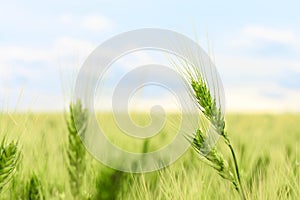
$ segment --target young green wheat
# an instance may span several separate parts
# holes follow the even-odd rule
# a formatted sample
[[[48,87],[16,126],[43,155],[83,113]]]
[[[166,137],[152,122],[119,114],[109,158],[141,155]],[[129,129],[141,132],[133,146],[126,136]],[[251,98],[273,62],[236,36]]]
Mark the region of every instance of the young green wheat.
[[[32,200],[44,200],[45,198],[44,192],[40,179],[33,173],[30,178],[26,186],[26,193],[27,199]]]
[[[4,139],[3,139],[0,146],[0,194],[6,184],[11,180],[13,176],[16,171],[17,165],[19,164],[20,158],[20,151],[18,148],[18,144],[13,142],[6,144],[6,140]]]
[[[87,110],[83,109],[80,101],[77,101],[75,105],[71,103],[70,107],[70,117],[68,121],[67,120],[68,132],[69,132],[68,137],[67,157],[68,159],[68,171],[70,179],[70,185],[72,194],[75,198],[79,198],[85,172],[86,165],[85,162],[85,158],[86,150],[82,143],[80,136],[84,136],[86,130],[87,116]]]
[[[209,139],[206,134],[209,129],[201,122],[198,128],[192,136],[185,137],[191,142],[194,149],[203,159],[207,164],[216,170],[221,177],[231,182],[244,200],[246,198],[241,180],[237,159],[230,139],[225,129],[225,121],[221,110],[221,106],[217,105],[218,88],[214,85],[214,93],[210,89],[206,78],[207,72],[203,72],[203,67],[195,66],[186,61],[178,60],[179,62],[172,60],[172,63],[175,67],[183,76],[183,80],[191,96],[202,114],[202,121],[206,121],[210,122],[210,128],[216,133],[222,137],[229,148],[231,152],[234,164],[235,170],[233,170],[229,167],[228,163],[224,158],[221,152],[216,148],[214,144],[209,144]],[[217,81],[217,75],[213,73],[211,68],[211,75],[216,77]],[[212,83],[216,84],[214,78]]]

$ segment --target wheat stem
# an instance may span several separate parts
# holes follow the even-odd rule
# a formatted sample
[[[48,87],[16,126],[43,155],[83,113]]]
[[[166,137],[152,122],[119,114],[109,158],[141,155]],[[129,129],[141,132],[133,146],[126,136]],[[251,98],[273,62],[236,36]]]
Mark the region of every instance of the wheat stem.
[[[237,160],[234,149],[232,145],[228,136],[225,136],[224,138],[227,145],[230,149],[233,159],[235,167],[236,176],[238,181],[239,187],[240,190],[238,190],[241,195],[243,199],[246,199],[246,197],[244,189],[241,181],[239,169]]]

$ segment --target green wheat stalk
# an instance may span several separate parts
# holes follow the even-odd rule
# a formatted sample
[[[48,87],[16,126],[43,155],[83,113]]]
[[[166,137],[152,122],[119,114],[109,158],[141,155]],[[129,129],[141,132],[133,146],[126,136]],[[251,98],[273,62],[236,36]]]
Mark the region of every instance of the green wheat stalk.
[[[243,187],[241,179],[237,160],[235,152],[230,139],[225,129],[225,120],[222,114],[221,109],[217,104],[218,89],[213,85],[214,91],[214,96],[209,87],[205,77],[207,72],[203,71],[203,67],[201,66],[198,68],[187,61],[178,59],[178,62],[171,60],[171,62],[175,67],[183,76],[183,81],[188,89],[191,96],[199,109],[203,113],[203,117],[210,122],[213,130],[214,131],[223,138],[226,144],[229,148],[233,159],[235,169],[234,171],[229,167],[228,163],[224,158],[221,152],[214,146],[209,146],[205,133],[207,133],[207,130],[203,124],[196,130],[192,137],[188,135],[186,138],[191,142],[194,149],[199,155],[204,158],[205,163],[215,169],[221,177],[231,182],[244,200],[246,197]],[[217,76],[210,67],[212,77],[216,77],[215,81],[213,78],[214,85],[217,79]],[[195,58],[190,51],[190,56],[197,61],[202,58]],[[201,72],[198,70],[201,69]]]
[[[33,173],[30,178],[26,186],[26,195],[28,200],[44,200],[45,198],[44,192],[40,179]]]
[[[1,143],[0,148],[0,193],[8,182],[11,180],[16,171],[16,169],[20,161],[20,156],[21,154],[19,149],[18,148],[18,144],[14,142],[7,144],[5,138],[4,138]]]
[[[127,173],[117,170],[109,168],[103,168],[98,175],[98,176],[96,180],[96,192],[93,199],[98,200],[106,200],[119,199],[117,198],[122,187],[126,179],[127,175]]]
[[[86,150],[82,143],[80,136],[84,137],[86,129],[87,123],[87,110],[83,108],[81,102],[78,100],[75,104],[71,103],[69,107],[70,114],[69,119],[67,122],[68,132],[68,142],[67,151],[68,167],[68,171],[70,179],[70,185],[72,194],[75,198],[79,198],[80,193],[84,177],[86,166],[85,162],[85,158]]]

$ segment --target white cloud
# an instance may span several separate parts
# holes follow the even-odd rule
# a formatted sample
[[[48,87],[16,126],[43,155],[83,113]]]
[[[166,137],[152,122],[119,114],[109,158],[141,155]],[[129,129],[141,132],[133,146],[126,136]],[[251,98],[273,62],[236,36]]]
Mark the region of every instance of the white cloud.
[[[243,56],[234,56],[231,50],[231,55],[225,54],[215,56],[217,61],[217,66],[225,85],[228,111],[261,111],[265,110],[272,111],[299,111],[300,94],[299,90],[293,89],[285,88],[273,82],[268,78],[280,75],[287,69],[300,72],[300,60],[296,58],[294,59],[253,57],[245,55]],[[45,81],[52,81],[47,79],[51,73],[59,76],[59,68],[62,67],[64,73],[69,75],[69,72],[79,68],[87,57],[97,45],[89,41],[67,37],[61,37],[54,41],[52,45],[42,48],[36,48],[24,46],[4,46],[0,47],[0,67],[1,71],[0,76],[0,89],[2,97],[9,93],[13,95],[11,98],[16,98],[20,91],[19,87],[5,85],[5,83],[11,83],[8,77],[14,77],[20,74],[30,81],[39,77],[45,77]],[[249,28],[245,28],[243,33],[240,38],[254,42],[260,39],[279,42],[296,46],[299,43],[289,44],[298,40],[290,31],[284,31],[271,34],[271,29]],[[137,66],[152,63],[157,63],[161,64],[162,59],[159,55],[141,51],[142,52],[135,52],[122,58],[118,62],[128,71]],[[48,98],[46,93],[44,94],[37,92],[29,93],[35,91],[25,87],[25,95],[27,99],[32,96],[39,99],[34,106],[36,109],[49,108],[46,104],[50,103],[45,99],[51,99],[61,103],[50,106],[57,107],[63,104],[62,96],[54,94],[52,98]],[[22,61],[28,63],[37,61],[46,64],[37,68],[20,66],[16,61]],[[265,76],[265,80],[248,82],[243,75],[255,78]],[[67,23],[71,23],[74,17],[63,16],[60,21]],[[167,106],[170,99],[162,99],[158,100]],[[234,77],[237,85],[226,82]],[[147,108],[158,102],[146,102]],[[62,83],[55,83],[54,87],[60,87]],[[48,70],[43,70],[44,66]],[[145,105],[140,106],[145,108]]]
[[[260,84],[253,83],[251,84],[245,84],[239,85],[225,89],[227,108],[228,111],[233,112],[245,112],[243,111],[252,112],[300,112],[299,101],[300,103],[300,94],[298,90],[284,88],[278,85],[265,83],[266,84]]]
[[[68,14],[64,14],[59,17],[59,21],[64,24],[67,25],[75,27],[78,26],[78,27],[86,29],[93,32],[98,32],[102,31],[109,30],[114,27],[114,22],[110,19],[104,16],[103,16],[96,14],[92,14],[83,16],[79,16]]]
[[[281,84],[278,80],[285,75],[286,71],[300,72],[300,60],[294,59],[295,60],[276,58],[254,58],[250,56],[229,56],[224,55],[220,56],[216,56],[217,60],[217,67],[221,75],[225,89],[226,102],[228,111],[241,112],[247,111],[248,112],[262,112],[266,111],[271,112],[300,112],[299,101],[300,103],[300,93],[299,89],[291,88]]]
[[[0,59],[1,73],[13,70],[10,68],[16,68],[15,64],[10,64],[15,63],[18,61],[31,63],[29,62],[41,62],[51,64],[56,63],[56,61],[59,61],[76,57],[85,58],[89,55],[96,46],[94,43],[84,40],[73,38],[67,37],[63,37],[57,39],[51,46],[42,48],[36,48],[25,46],[4,46],[0,47],[0,55],[1,55]]]
[[[93,43],[86,40],[77,39],[75,38],[66,37],[62,37],[58,39],[54,42],[54,43],[51,50],[52,51],[55,58],[60,60],[66,62],[66,59],[75,58],[82,61],[96,48],[96,44]],[[71,64],[73,63],[68,63]]]
[[[69,24],[73,23],[73,16],[70,14],[63,14],[59,16],[58,19],[60,22],[65,24]]]
[[[299,38],[296,37],[297,34],[294,31],[290,30],[278,29],[262,26],[258,26],[248,25],[241,29],[236,37],[230,41],[230,46],[233,47],[254,47],[258,45],[262,42],[270,42],[282,44],[287,45],[294,46],[299,43]]]
[[[225,75],[232,74],[244,74],[261,76],[264,75],[268,76],[269,78],[275,75],[283,72],[287,70],[300,71],[300,59],[292,59],[274,58],[270,58],[258,57],[260,58],[244,55],[246,56],[223,55],[217,55],[216,58],[216,64],[219,71]],[[242,76],[241,79],[242,81]]]
[[[70,79],[74,79],[74,72],[79,69],[86,58],[96,45],[88,41],[66,37],[59,38],[50,46],[42,48],[37,48],[26,46],[0,46],[0,96],[4,97],[9,96],[10,101],[15,101],[20,93],[21,88],[24,87],[25,92],[21,100],[20,110],[26,109],[26,104],[28,108],[37,109],[47,109],[51,108],[44,103],[44,97],[52,94],[40,93],[48,90],[46,87],[51,87],[51,89],[55,94],[52,100],[56,102],[61,102],[63,99],[63,95],[61,95],[61,84],[66,84],[65,87],[69,87],[70,82],[75,81]],[[60,103],[56,104],[52,104],[51,106],[56,109],[62,108]],[[30,106],[32,100],[37,98],[41,100],[34,101],[34,105]],[[63,83],[57,81],[62,74]],[[41,82],[41,86],[35,84]],[[15,104],[11,104],[13,110]],[[3,101],[1,98],[0,103]],[[53,78],[57,80],[52,80]]]
[[[294,32],[289,30],[282,30],[270,28],[268,28],[260,26],[252,26],[244,28],[243,32],[247,35],[254,38],[272,41],[275,42],[288,44],[292,44],[296,41],[296,37]]]
[[[142,51],[135,51],[128,54],[120,58],[116,61],[116,63],[122,65],[120,66],[126,69],[131,70],[139,66],[150,64],[166,64],[166,57],[161,56],[161,52],[151,51],[146,51],[140,50]]]
[[[112,21],[105,17],[97,15],[91,15],[83,18],[82,22],[81,22],[83,26],[84,27],[89,30],[98,32],[104,30],[106,30],[112,28],[113,24]]]
[[[299,112],[300,92],[298,88],[285,84],[285,78],[287,79],[291,72],[300,72],[300,60],[298,55],[300,55],[300,38],[298,38],[295,30],[283,29],[277,29],[269,27],[259,26],[246,26],[239,30],[238,34],[229,39],[230,43],[227,47],[227,51],[216,56],[217,66],[224,84],[227,106],[228,110],[241,112],[245,111],[262,112],[266,111],[275,112]],[[276,54],[276,56],[264,56],[255,53],[249,55],[242,51],[244,49],[252,49],[252,52],[259,52],[259,49],[269,44],[275,44],[284,45],[293,51],[294,56]],[[270,46],[271,49],[266,49],[272,55],[272,46]]]
[[[30,47],[20,46],[4,46],[0,47],[0,53],[1,57],[0,60],[3,61],[17,61],[15,60],[24,61],[29,61],[27,62],[36,61],[45,61],[45,60],[49,61],[52,57],[47,49],[39,49]]]

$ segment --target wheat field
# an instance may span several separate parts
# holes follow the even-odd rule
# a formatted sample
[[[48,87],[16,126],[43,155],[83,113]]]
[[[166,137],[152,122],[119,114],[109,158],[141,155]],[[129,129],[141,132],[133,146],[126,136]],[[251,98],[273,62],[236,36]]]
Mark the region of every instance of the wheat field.
[[[86,153],[84,175],[81,182],[80,197],[72,195],[68,170],[67,154],[68,130],[66,122],[67,114],[59,113],[22,113],[18,114],[0,114],[0,135],[1,139],[5,137],[7,141],[17,141],[21,152],[20,162],[14,175],[1,191],[0,199],[150,199],[241,199],[231,184],[225,181],[203,163],[195,152],[191,148],[172,165],[159,171],[142,174],[131,174],[119,172],[104,166],[94,159],[90,154]],[[300,115],[292,114],[227,114],[226,119],[227,128],[236,151],[247,199],[300,199]],[[225,146],[218,144],[219,148],[228,153],[224,157],[231,156]],[[137,119],[142,122],[148,118],[141,116]],[[30,197],[29,192],[42,194]],[[108,118],[107,127],[111,123]]]

